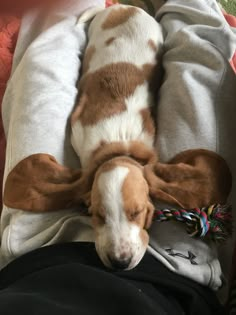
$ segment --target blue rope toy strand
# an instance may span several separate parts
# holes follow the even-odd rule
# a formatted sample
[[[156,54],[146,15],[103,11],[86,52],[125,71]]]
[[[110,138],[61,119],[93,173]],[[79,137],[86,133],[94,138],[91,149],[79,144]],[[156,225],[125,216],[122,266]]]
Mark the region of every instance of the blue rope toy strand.
[[[208,207],[189,209],[191,210],[181,209],[170,209],[156,210],[153,217],[153,221],[163,222],[170,220],[175,220],[181,222],[186,223],[187,229],[188,234],[192,237],[204,237],[207,235],[209,235],[213,241],[219,242],[226,241],[232,234],[233,225],[232,224],[232,207],[229,205],[224,205],[216,204]]]

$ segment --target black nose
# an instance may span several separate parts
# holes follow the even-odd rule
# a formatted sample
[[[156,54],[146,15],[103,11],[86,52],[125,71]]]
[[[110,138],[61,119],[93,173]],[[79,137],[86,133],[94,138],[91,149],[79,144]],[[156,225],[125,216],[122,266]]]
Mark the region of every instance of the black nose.
[[[113,268],[117,270],[122,270],[127,269],[131,261],[131,258],[125,259],[117,259],[110,257],[109,258],[110,262]]]

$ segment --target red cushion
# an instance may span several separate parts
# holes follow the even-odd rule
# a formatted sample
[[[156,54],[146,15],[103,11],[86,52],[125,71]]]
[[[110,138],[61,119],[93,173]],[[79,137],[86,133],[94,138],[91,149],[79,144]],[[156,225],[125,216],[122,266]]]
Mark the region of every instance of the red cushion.
[[[16,43],[18,30],[20,25],[19,20],[13,17],[0,16],[0,109],[1,109],[2,99],[6,88],[6,84],[10,75],[11,68],[12,62],[12,58]],[[1,110],[0,111],[0,191],[2,191],[2,182],[4,166],[5,154],[5,139],[3,130],[2,121]],[[2,194],[0,194],[0,213],[2,206]]]

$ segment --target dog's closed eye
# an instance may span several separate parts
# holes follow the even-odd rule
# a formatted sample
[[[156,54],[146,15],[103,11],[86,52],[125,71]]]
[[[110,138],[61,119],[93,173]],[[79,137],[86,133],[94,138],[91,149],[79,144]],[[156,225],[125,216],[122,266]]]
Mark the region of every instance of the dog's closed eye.
[[[96,223],[96,224],[100,225],[104,225],[106,222],[105,216],[104,215],[100,213],[97,213],[93,215],[93,219]]]
[[[138,219],[141,214],[144,210],[138,210],[130,212],[129,216],[129,220],[132,221],[134,221]]]

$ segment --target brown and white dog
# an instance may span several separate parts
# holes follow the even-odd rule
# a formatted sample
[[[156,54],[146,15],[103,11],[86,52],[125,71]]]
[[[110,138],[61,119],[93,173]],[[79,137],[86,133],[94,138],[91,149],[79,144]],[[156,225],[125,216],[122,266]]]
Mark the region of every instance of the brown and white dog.
[[[148,185],[143,176],[142,164],[139,160],[145,159],[144,164],[154,158],[153,148],[155,132],[151,111],[154,104],[154,96],[151,87],[160,62],[159,58],[162,50],[163,40],[161,27],[153,18],[144,11],[136,7],[121,5],[115,5],[97,14],[91,23],[88,32],[88,45],[85,53],[80,84],[80,100],[72,116],[72,145],[80,158],[82,169],[86,169],[96,154],[106,157],[101,165],[97,168],[90,195],[88,197],[96,235],[96,248],[105,265],[123,269],[132,268],[141,260],[148,243],[148,236],[144,229],[150,226],[153,210],[153,206],[149,199]]]
[[[29,211],[50,211],[68,208],[84,202],[89,208],[95,233],[96,249],[103,263],[108,267],[119,269],[132,269],[137,265],[145,253],[149,239],[147,229],[151,226],[155,200],[180,207],[190,208],[206,206],[215,203],[225,203],[231,187],[231,174],[225,161],[215,153],[205,150],[191,150],[181,153],[165,164],[158,162],[154,148],[155,128],[151,113],[154,103],[156,79],[163,43],[161,27],[155,20],[141,9],[129,6],[116,5],[98,13],[90,24],[88,35],[88,43],[83,62],[82,76],[79,86],[80,90],[78,103],[71,118],[72,128],[72,144],[81,161],[81,170],[72,170],[58,164],[54,157],[47,154],[35,154],[20,162],[9,174],[5,182],[4,203],[9,207]]]
[[[130,269],[136,266],[144,254],[149,240],[146,230],[150,227],[154,208],[150,198],[150,185],[153,181],[148,170],[143,166],[156,163],[156,156],[153,150],[155,130],[151,112],[154,105],[155,91],[151,85],[159,86],[156,80],[160,70],[159,66],[163,43],[163,39],[161,27],[152,17],[142,10],[131,6],[117,5],[104,10],[96,15],[88,30],[88,45],[85,53],[80,84],[80,98],[77,106],[72,116],[72,144],[81,161],[82,169],[91,169],[90,163],[94,164],[95,159],[100,162],[96,165],[94,174],[89,191],[85,193],[84,198],[91,212],[93,225],[96,235],[96,248],[99,255],[106,266],[123,269]],[[164,200],[175,204],[175,200],[165,196]],[[161,195],[157,193],[156,197],[161,199]]]

